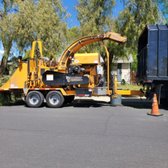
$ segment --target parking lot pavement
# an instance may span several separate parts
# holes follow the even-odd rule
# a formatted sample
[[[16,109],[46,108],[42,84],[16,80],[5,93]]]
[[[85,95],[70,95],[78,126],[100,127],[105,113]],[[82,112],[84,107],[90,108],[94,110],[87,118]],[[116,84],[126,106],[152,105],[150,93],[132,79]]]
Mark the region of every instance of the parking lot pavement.
[[[23,105],[17,105],[0,107],[0,167],[5,168],[89,168],[168,168],[168,112],[165,108],[161,108],[159,111],[165,115],[157,117],[148,116],[147,114],[150,110],[151,102],[146,102],[143,100],[135,100],[125,99],[122,101],[123,105],[118,107],[111,107],[106,101],[102,100],[101,101],[76,99],[74,103],[59,109],[52,109],[45,107],[35,109],[26,107]]]

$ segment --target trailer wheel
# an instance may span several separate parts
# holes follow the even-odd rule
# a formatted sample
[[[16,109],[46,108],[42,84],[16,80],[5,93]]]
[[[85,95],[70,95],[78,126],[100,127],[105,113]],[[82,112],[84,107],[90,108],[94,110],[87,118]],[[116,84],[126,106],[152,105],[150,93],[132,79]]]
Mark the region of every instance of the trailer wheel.
[[[41,106],[44,101],[44,97],[42,93],[38,91],[30,91],[26,97],[26,102],[27,106],[36,108]]]
[[[51,91],[47,94],[46,98],[46,102],[48,106],[54,108],[58,108],[62,106],[64,102],[64,98],[62,94],[60,92],[56,91]]]
[[[65,101],[65,104],[72,103],[74,100],[75,96],[73,95],[71,96],[66,96],[64,97]]]

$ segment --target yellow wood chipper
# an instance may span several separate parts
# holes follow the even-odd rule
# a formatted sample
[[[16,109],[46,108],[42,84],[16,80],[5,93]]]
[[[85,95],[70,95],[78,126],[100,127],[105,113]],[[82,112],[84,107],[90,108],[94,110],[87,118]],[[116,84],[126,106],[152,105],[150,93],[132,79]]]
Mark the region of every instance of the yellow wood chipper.
[[[79,39],[73,43],[65,50],[57,63],[55,60],[49,60],[43,56],[42,49],[42,41],[35,41],[33,42],[29,60],[25,62],[19,59],[19,65],[15,72],[10,78],[0,89],[0,93],[7,93],[11,92],[16,93],[21,92],[28,107],[40,107],[45,100],[47,106],[57,108],[63,106],[63,104],[72,102],[75,96],[95,96],[106,95],[111,96],[112,92],[110,85],[110,78],[109,58],[109,54],[106,47],[107,63],[107,81],[105,87],[102,80],[103,76],[103,72],[101,59],[100,55],[95,53],[83,54],[76,54],[81,48],[85,46],[96,42],[100,42],[106,40],[110,40],[114,41],[118,43],[126,43],[126,38],[117,33],[112,32],[108,32],[101,35],[90,36]]]

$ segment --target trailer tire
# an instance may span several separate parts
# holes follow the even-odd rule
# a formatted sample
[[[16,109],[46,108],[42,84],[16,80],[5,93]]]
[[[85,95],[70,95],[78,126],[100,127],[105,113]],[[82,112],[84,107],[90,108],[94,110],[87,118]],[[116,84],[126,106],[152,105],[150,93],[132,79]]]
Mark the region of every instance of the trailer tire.
[[[26,99],[26,105],[29,107],[37,108],[41,106],[44,101],[44,97],[42,93],[38,91],[31,91],[27,94]]]
[[[62,94],[58,91],[51,91],[47,94],[46,98],[46,102],[48,107],[54,108],[58,108],[62,106],[64,102],[64,98]]]

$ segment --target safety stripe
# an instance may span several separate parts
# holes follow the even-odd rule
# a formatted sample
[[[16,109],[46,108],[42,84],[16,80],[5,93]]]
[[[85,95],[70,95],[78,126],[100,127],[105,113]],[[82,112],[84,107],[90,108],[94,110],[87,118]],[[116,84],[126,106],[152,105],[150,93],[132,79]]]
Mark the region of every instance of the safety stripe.
[[[60,90],[57,88],[31,88],[28,90]]]

